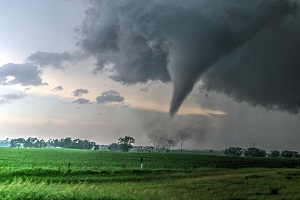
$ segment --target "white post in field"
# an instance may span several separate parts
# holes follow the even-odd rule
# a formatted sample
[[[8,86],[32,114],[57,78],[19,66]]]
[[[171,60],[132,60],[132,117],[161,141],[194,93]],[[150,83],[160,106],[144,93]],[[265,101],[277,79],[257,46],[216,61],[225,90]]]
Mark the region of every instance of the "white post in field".
[[[141,169],[143,169],[143,157],[141,157]]]

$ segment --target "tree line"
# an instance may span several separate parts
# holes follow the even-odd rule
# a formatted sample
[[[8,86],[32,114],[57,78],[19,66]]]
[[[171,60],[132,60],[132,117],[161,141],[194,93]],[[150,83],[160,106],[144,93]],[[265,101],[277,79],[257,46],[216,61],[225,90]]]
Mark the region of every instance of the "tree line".
[[[59,139],[48,139],[50,140],[39,139],[35,137],[28,137],[27,139],[23,138],[21,138],[11,139],[10,143],[10,147],[21,148],[21,147],[28,148],[44,148],[48,147],[63,148],[85,149],[90,149],[99,150],[100,146],[95,143],[95,142],[87,140],[87,139],[83,140],[79,139],[73,139],[70,137],[63,138]],[[117,143],[113,143],[109,145],[108,146],[107,148],[112,151],[122,151],[127,152],[134,146],[131,144],[135,143],[135,139],[129,136],[124,136],[126,137],[121,137],[119,138]]]
[[[10,143],[10,147],[14,147],[21,148],[19,147],[30,148],[43,148],[47,147],[64,148],[86,149],[93,149],[98,148],[99,150],[99,145],[96,145],[96,143],[92,141],[86,140],[88,139],[83,140],[79,139],[73,139],[70,137],[63,138],[59,139],[48,139],[50,140],[39,139],[35,137],[28,137],[27,139],[23,138],[11,139]]]
[[[237,157],[241,156],[252,157],[266,157],[267,155],[270,157],[276,158],[280,157],[287,158],[300,158],[300,156],[299,152],[295,151],[292,151],[284,150],[280,152],[281,151],[275,150],[271,151],[269,155],[265,152],[267,151],[258,148],[252,147],[245,149],[238,147],[229,147],[223,151],[224,155],[229,156]]]

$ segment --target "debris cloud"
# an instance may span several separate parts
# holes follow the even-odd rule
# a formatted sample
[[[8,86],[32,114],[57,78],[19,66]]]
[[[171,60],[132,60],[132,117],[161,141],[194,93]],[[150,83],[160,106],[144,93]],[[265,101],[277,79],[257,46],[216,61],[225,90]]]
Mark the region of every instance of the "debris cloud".
[[[175,146],[182,142],[187,142],[190,140],[194,140],[199,142],[203,141],[206,136],[211,128],[211,123],[208,123],[210,117],[202,115],[178,115],[171,119],[167,114],[156,111],[146,111],[141,110],[138,112],[139,120],[141,121],[142,127],[150,140],[154,146],[162,148],[176,147]]]

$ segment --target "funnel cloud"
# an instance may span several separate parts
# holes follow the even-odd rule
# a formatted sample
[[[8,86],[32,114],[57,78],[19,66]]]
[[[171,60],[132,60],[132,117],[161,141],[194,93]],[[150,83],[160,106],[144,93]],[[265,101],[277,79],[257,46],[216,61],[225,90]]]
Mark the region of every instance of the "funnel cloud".
[[[92,0],[81,28],[82,38],[77,42],[87,55],[93,56],[96,60],[96,71],[101,71],[109,64],[114,73],[110,76],[113,80],[128,84],[132,84],[154,80],[173,83],[174,89],[169,112],[171,116],[177,113],[181,105],[194,86],[200,79],[204,81],[205,89],[223,93],[239,101],[245,101],[271,109],[277,109],[297,113],[300,106],[300,90],[296,87],[300,86],[300,80],[297,75],[300,71],[300,35],[299,2],[290,0],[251,0],[246,1],[234,0],[225,0],[221,1],[213,0],[192,0],[187,2],[178,0],[117,0],[104,0],[100,1]]]

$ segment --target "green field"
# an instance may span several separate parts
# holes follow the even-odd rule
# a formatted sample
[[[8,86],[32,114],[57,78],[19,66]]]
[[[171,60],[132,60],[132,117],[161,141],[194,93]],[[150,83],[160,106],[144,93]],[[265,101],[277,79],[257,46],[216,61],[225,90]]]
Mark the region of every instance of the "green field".
[[[0,199],[233,199],[300,199],[300,159],[266,158],[237,158],[206,154],[194,153],[133,153],[105,152],[86,150],[58,149],[26,149],[0,148]],[[142,171],[140,167],[141,156],[144,162]]]

